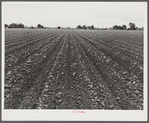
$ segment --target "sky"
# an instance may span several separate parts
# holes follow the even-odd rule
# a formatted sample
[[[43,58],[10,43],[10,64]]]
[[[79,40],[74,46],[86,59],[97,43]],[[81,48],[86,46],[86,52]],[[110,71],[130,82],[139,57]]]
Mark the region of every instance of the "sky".
[[[25,25],[26,26],[32,26],[36,27],[39,23],[40,24],[46,27],[55,27],[59,26],[64,27],[70,27],[74,28],[78,26],[79,25],[84,25],[88,26],[93,25],[98,28],[107,28],[112,27],[115,25],[127,25],[127,28],[130,21],[131,22],[135,23],[137,27],[143,27],[144,23],[144,14],[146,10],[146,2],[4,2],[2,3],[3,15],[4,23],[6,24],[17,23],[21,23]]]

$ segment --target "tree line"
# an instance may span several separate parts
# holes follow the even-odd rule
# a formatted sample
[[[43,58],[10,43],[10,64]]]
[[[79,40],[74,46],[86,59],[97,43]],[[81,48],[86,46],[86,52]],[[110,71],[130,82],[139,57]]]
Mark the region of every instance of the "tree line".
[[[108,29],[120,30],[143,30],[143,27],[141,28],[136,27],[135,23],[130,22],[128,25],[129,25],[129,27],[128,29],[126,25],[119,26],[121,25],[115,25],[111,28],[110,28]],[[79,25],[75,28],[78,29],[88,29],[92,30],[97,29],[107,30],[108,28],[95,28],[94,25],[89,26],[83,25],[81,25],[83,26]],[[24,24],[20,23],[21,24],[15,23],[13,23],[9,25],[5,24],[5,28],[26,28]],[[33,26],[27,28],[35,29],[33,28],[47,28],[43,26],[44,25],[38,24],[37,27],[33,27]],[[56,28],[61,29],[61,27],[59,26]]]
[[[129,25],[129,27],[128,29],[126,25],[124,25],[120,26],[116,25],[113,26],[113,29],[116,30],[139,30],[137,29],[142,30],[143,30],[143,26],[142,28],[136,27],[135,23],[130,22],[128,25]]]
[[[89,26],[83,25],[84,26],[79,25],[78,24],[77,29],[95,29],[93,25]]]
[[[142,28],[136,27],[135,23],[130,22],[128,25],[129,25],[129,27],[128,29],[126,25],[119,26],[121,25],[115,25],[111,28],[109,29],[120,30],[139,30],[137,29],[142,30],[144,29]],[[93,26],[89,26],[83,25],[84,26],[79,25],[75,28],[80,29],[93,29],[91,30],[95,29],[108,30],[108,28],[96,28],[92,25]]]
[[[5,28],[25,28],[25,25],[21,23],[20,24],[16,23],[13,23],[8,25],[6,24],[5,23]],[[38,23],[37,28],[44,28],[44,26],[40,24],[39,25]],[[36,27],[30,26],[32,27],[28,27],[32,29]]]
[[[9,25],[5,24],[5,28],[24,28],[24,24],[20,23],[21,24],[13,23]]]

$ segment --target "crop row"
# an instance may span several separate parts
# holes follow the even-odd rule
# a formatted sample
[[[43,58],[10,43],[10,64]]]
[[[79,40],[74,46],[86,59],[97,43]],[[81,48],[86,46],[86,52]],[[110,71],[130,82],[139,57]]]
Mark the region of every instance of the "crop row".
[[[118,63],[118,64],[129,72],[131,73],[131,72],[135,74],[142,82],[143,80],[143,63],[142,58],[140,59],[133,58],[132,56],[134,56],[133,54],[130,56],[131,53],[124,49],[120,49],[119,47],[116,47],[112,45],[108,45],[105,43],[108,43],[103,41],[102,43],[101,41],[99,42],[95,40],[95,41],[91,39],[88,39],[83,36],[80,35],[83,39],[87,41],[93,46],[97,49],[101,51],[108,56],[113,60]]]
[[[75,35],[76,36],[76,40],[80,43],[86,53],[86,54],[90,60],[91,61],[93,62],[99,72],[102,76],[106,82],[110,90],[111,90],[121,106],[122,109],[128,109],[126,108],[133,109],[141,109],[142,107],[143,95],[143,86],[141,81],[137,79],[139,78],[132,73],[131,74],[126,70],[114,61],[108,56],[93,46],[91,45],[86,41],[80,38],[79,36]]]
[[[61,43],[60,41],[62,40],[64,36],[62,35],[52,41],[42,47],[32,54],[28,54],[27,59],[22,63],[18,65],[15,65],[15,67],[10,69],[6,75],[5,76],[5,108],[17,108],[18,106],[22,101],[22,100],[26,94],[26,93],[35,82],[35,78],[39,75],[40,75],[40,71],[44,68],[46,64],[49,60],[50,56],[52,56],[53,53]],[[41,41],[42,43],[42,40]],[[46,67],[47,69],[47,66]]]
[[[5,69],[6,71],[5,70],[6,73],[16,65],[18,65],[25,61],[28,57],[36,52],[41,48],[45,46],[50,43],[51,43],[51,41],[55,39],[55,37],[50,39],[48,36],[47,38],[46,38],[43,40],[39,40],[31,45],[26,45],[25,48],[20,48],[20,50],[18,49],[13,52],[10,53],[5,56]],[[62,36],[62,34],[59,36],[58,37]]]
[[[107,40],[107,32],[102,31],[100,35],[97,31],[90,31],[62,30],[47,30],[49,31],[40,30],[31,32],[23,31],[17,34],[9,32],[5,35],[11,38],[11,34],[19,36],[13,36],[12,40],[9,39],[6,50],[5,57],[5,90],[4,97],[5,109],[128,109],[143,109],[143,71],[142,54],[133,49],[142,44],[138,40],[134,43],[132,52],[126,44],[122,48],[123,41],[113,40],[113,42],[110,41],[110,33]],[[130,37],[125,35],[126,38],[130,39]],[[27,39],[27,34],[29,35],[29,39]],[[111,38],[115,40],[115,37]],[[131,36],[135,36],[131,34]]]
[[[26,40],[26,37],[28,37],[28,39],[33,39],[31,40],[36,39],[39,37],[41,37],[41,35],[44,36],[49,35],[53,36],[51,35],[55,35],[58,33],[54,31],[45,31],[41,32],[43,31],[37,31],[39,30],[35,31],[21,30],[15,30],[17,31],[13,30],[9,30],[5,32],[5,44],[6,46],[12,44],[10,43],[14,43],[20,41]]]
[[[102,78],[98,76],[98,75],[97,71],[93,70],[93,75],[90,73],[89,75],[89,71],[88,64],[84,63],[87,62],[87,57],[83,57],[82,54],[79,49],[81,47],[76,44],[76,42],[70,32],[69,33],[66,39],[64,44],[60,51],[57,55],[56,59],[46,79],[44,88],[38,102],[36,102],[36,105],[38,109],[104,109],[115,108],[115,109],[119,108],[112,98],[111,94],[106,91],[108,91],[107,89],[102,82]]]
[[[95,31],[93,32],[82,32],[81,35],[83,35],[85,37],[91,38],[97,41],[97,42],[100,41],[104,41],[111,44],[115,45],[122,48],[129,49],[131,51],[133,51],[132,48],[135,48],[137,51],[137,49],[142,51],[139,53],[142,53],[143,45],[143,40],[142,42],[143,36],[143,32],[142,35],[140,31],[139,36],[137,33],[139,32],[124,32],[126,31],[118,32],[115,31],[111,32],[101,32],[99,33]]]

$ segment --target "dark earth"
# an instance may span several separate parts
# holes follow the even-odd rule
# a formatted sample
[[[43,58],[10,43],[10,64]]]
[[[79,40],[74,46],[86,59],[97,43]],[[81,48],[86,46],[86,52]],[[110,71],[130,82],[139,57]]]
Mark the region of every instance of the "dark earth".
[[[7,109],[94,109],[117,110],[143,110],[143,37],[143,31],[134,31],[98,30],[88,30],[66,29],[5,29],[5,71],[4,94],[4,108]]]

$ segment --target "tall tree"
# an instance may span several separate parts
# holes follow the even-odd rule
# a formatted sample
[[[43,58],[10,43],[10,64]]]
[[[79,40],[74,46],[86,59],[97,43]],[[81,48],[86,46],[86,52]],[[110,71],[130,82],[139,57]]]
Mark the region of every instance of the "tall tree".
[[[40,28],[42,27],[41,24],[38,24],[37,27]]]
[[[119,26],[115,25],[114,24],[113,29],[118,29],[118,27]]]
[[[78,29],[82,29],[81,25],[78,25],[77,27]]]
[[[127,26],[126,25],[122,25],[122,29],[125,30],[127,29]]]
[[[91,29],[94,29],[94,27],[95,26],[91,25]]]
[[[61,27],[59,26],[56,28],[61,29]]]
[[[21,22],[19,25],[19,28],[24,28],[24,26]]]
[[[88,26],[88,29],[91,29],[91,26]]]
[[[135,25],[136,27],[135,23],[131,23],[130,21],[129,26],[130,26],[130,30],[135,30],[136,29]]]
[[[87,26],[85,25],[83,25],[83,29],[87,29]]]
[[[8,28],[24,28],[24,26],[21,22],[20,24],[16,23],[13,23],[9,25]]]
[[[8,28],[8,26],[9,25],[5,24],[5,28]]]

